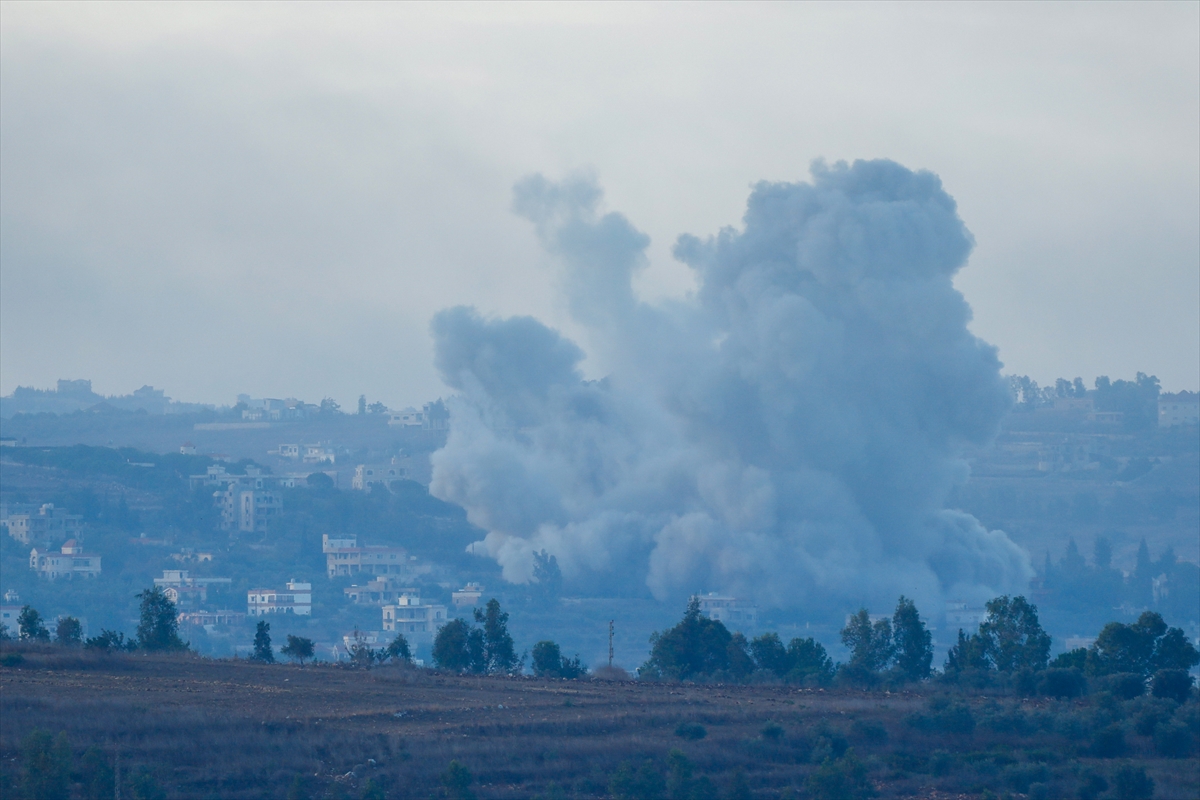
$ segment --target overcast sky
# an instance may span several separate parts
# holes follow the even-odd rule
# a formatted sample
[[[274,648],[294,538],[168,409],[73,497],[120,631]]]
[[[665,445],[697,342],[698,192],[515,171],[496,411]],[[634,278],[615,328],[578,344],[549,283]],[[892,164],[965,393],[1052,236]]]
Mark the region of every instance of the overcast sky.
[[[510,212],[512,184],[534,171],[554,178],[582,170],[597,175],[610,209],[621,211],[652,238],[650,266],[638,278],[645,299],[685,295],[693,286],[689,271],[669,256],[676,236],[739,225],[752,182],[807,179],[810,161],[885,157],[939,174],[978,244],[957,284],[975,310],[974,332],[998,346],[1006,371],[1036,378],[1158,375],[1168,390],[1200,389],[1200,4],[536,4],[90,4],[0,3],[0,392],[22,385],[52,387],[56,378],[92,378],[99,393],[126,393],[148,382],[180,400],[232,403],[237,393],[353,403],[360,393],[397,407],[446,393],[433,368],[428,321],[442,307],[471,303],[488,315],[531,314],[575,336],[549,262],[528,224]]]

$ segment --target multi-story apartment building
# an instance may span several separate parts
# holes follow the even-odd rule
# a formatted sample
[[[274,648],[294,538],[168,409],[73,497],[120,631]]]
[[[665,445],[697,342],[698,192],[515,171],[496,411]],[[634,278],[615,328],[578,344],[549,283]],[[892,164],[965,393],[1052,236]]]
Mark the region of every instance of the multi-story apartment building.
[[[247,594],[247,616],[258,616],[281,613],[310,616],[312,606],[311,583],[292,580],[287,583],[287,588],[282,590],[258,588],[249,590]]]
[[[395,603],[383,606],[382,613],[384,630],[403,633],[406,637],[420,639],[431,638],[436,631],[447,622],[447,611],[445,606],[433,604],[423,604],[418,592],[410,590],[400,596]]]
[[[361,574],[395,576],[409,582],[416,576],[430,571],[430,566],[417,564],[415,558],[409,556],[404,548],[386,546],[358,545],[356,536],[335,536],[323,535],[323,550],[327,560],[327,573],[329,577]]]
[[[711,619],[720,621],[731,631],[749,632],[757,626],[757,609],[753,603],[736,597],[721,595],[717,593],[710,593],[705,595],[698,595],[693,598],[699,601],[700,610],[702,614]]]
[[[82,516],[70,514],[64,509],[57,508],[52,504],[46,503],[35,512],[10,514],[5,523],[10,536],[25,545],[44,544],[57,540],[78,538],[82,530]]]
[[[30,568],[38,573],[40,577],[51,579],[95,578],[101,574],[101,559],[99,555],[86,553],[79,542],[71,538],[61,548],[61,552],[41,551],[34,547],[30,554]]]

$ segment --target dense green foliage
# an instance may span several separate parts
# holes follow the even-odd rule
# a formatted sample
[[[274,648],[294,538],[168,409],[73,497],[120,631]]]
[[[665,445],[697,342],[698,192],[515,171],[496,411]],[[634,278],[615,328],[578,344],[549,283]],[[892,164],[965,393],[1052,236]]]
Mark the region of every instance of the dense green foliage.
[[[174,651],[187,649],[187,644],[179,637],[176,607],[160,586],[155,586],[136,595],[141,600],[140,613],[140,620],[137,630],[137,640],[139,648],[150,651]]]
[[[433,658],[438,667],[448,671],[503,674],[516,671],[520,664],[515,652],[513,640],[507,629],[508,613],[502,611],[498,600],[492,598],[482,610],[476,609],[473,616],[478,626],[473,626],[461,619],[452,620],[438,630],[433,647]]]
[[[303,664],[305,660],[309,660],[313,658],[315,649],[314,642],[310,639],[288,634],[286,643],[280,652],[286,657]]]
[[[532,668],[535,676],[542,677],[572,679],[581,677],[587,674],[587,669],[582,664],[577,654],[572,660],[564,657],[558,644],[547,639],[536,643],[532,650]]]
[[[274,663],[275,660],[269,632],[270,628],[270,624],[264,620],[259,620],[256,626],[256,630],[251,658],[262,663]]]

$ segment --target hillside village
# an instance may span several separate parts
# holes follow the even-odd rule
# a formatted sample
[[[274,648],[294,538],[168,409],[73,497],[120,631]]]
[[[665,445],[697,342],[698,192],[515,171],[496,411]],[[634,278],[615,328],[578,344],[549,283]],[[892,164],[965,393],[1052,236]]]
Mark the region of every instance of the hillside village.
[[[201,653],[247,653],[254,619],[269,618],[280,632],[301,631],[318,641],[318,658],[343,659],[355,640],[375,642],[403,630],[421,659],[439,626],[496,595],[518,610],[517,633],[524,622],[554,631],[571,650],[602,659],[609,620],[618,620],[618,649],[629,663],[641,658],[649,633],[676,612],[644,598],[573,597],[556,588],[506,584],[491,561],[469,555],[467,546],[483,536],[457,509],[429,496],[430,455],[444,440],[450,415],[442,400],[394,411],[362,398],[356,413],[343,413],[332,400],[317,404],[240,395],[235,406],[221,410],[174,403],[157,390],[95,402],[85,382],[62,381],[57,392],[18,392],[6,399],[3,432],[4,618],[32,600],[50,614],[75,613],[90,627],[129,627],[132,596],[147,584],[161,586],[176,605],[182,629]],[[1015,406],[993,446],[969,455],[973,477],[956,498],[991,527],[1000,527],[1028,549],[1042,568],[1030,590],[1063,644],[1084,645],[1094,608],[1134,617],[1143,608],[1160,608],[1197,638],[1200,622],[1187,609],[1198,592],[1197,511],[1198,455],[1193,433],[1200,409],[1196,393],[1159,393],[1147,407],[1144,383],[1120,381],[1090,391],[1073,382],[1042,390],[1026,379],[1013,382]],[[836,653],[839,617],[798,619],[722,593],[717,587],[696,587],[708,615],[749,633],[764,628],[815,632]],[[935,616],[945,630],[980,620],[983,609],[951,602]],[[934,627],[940,648],[950,644]],[[1105,585],[1106,597],[1087,597]]]

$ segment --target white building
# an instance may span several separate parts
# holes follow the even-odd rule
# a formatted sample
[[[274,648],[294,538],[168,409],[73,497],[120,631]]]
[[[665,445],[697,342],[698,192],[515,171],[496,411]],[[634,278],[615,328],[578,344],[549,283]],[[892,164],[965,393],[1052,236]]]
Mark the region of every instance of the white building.
[[[251,589],[247,594],[247,616],[260,616],[280,613],[310,616],[312,607],[312,583],[292,581],[287,582],[287,588],[283,590],[265,589]]]
[[[1200,393],[1185,392],[1160,394],[1158,401],[1159,427],[1170,427],[1178,425],[1195,425],[1200,424]]]
[[[470,607],[478,605],[486,588],[481,584],[472,582],[467,584],[462,588],[452,592],[452,602],[456,608]]]
[[[101,559],[99,555],[86,553],[78,541],[72,538],[63,545],[60,552],[40,551],[35,547],[30,554],[30,568],[38,573],[40,577],[51,579],[64,578],[70,580],[76,578],[93,578],[101,575]]]
[[[18,634],[18,620],[22,605],[0,605],[0,622],[6,626],[7,634],[11,637],[16,638]]]
[[[424,423],[424,413],[410,406],[396,412],[389,412],[388,425],[392,427],[398,427],[421,428]]]
[[[383,485],[390,490],[392,483],[397,481],[411,479],[411,471],[408,458],[393,458],[388,462],[380,464],[361,464],[357,466],[352,481],[352,489],[363,491],[368,490],[373,485]]]
[[[416,557],[409,557],[405,548],[384,546],[357,545],[357,538],[353,536],[332,537],[323,535],[323,548],[327,561],[327,573],[329,577],[360,574],[397,576],[408,582],[417,575],[429,573],[431,566],[416,564]]]
[[[988,612],[984,607],[969,607],[965,602],[946,602],[945,609],[946,626],[948,630],[956,632],[961,629],[965,631],[970,632],[978,628],[987,618]]]
[[[231,578],[194,578],[190,576],[188,570],[169,569],[163,571],[163,577],[153,579],[154,585],[164,588],[164,593],[176,606],[178,610],[191,610],[206,602],[208,586],[214,584],[231,584]]]
[[[750,602],[736,597],[721,595],[715,592],[704,595],[698,595],[693,598],[699,600],[700,610],[703,615],[711,619],[720,621],[732,631],[739,631],[746,632],[754,629],[757,624],[757,608]]]
[[[430,638],[443,625],[447,622],[447,611],[445,605],[423,604],[418,593],[413,590],[400,596],[395,603],[384,606],[382,612],[384,630],[402,633],[408,638]]]
[[[343,589],[346,598],[352,603],[362,605],[385,605],[395,603],[404,595],[417,594],[419,590],[403,585],[407,582],[399,580],[393,576],[385,576],[369,580],[364,586],[354,585]]]

